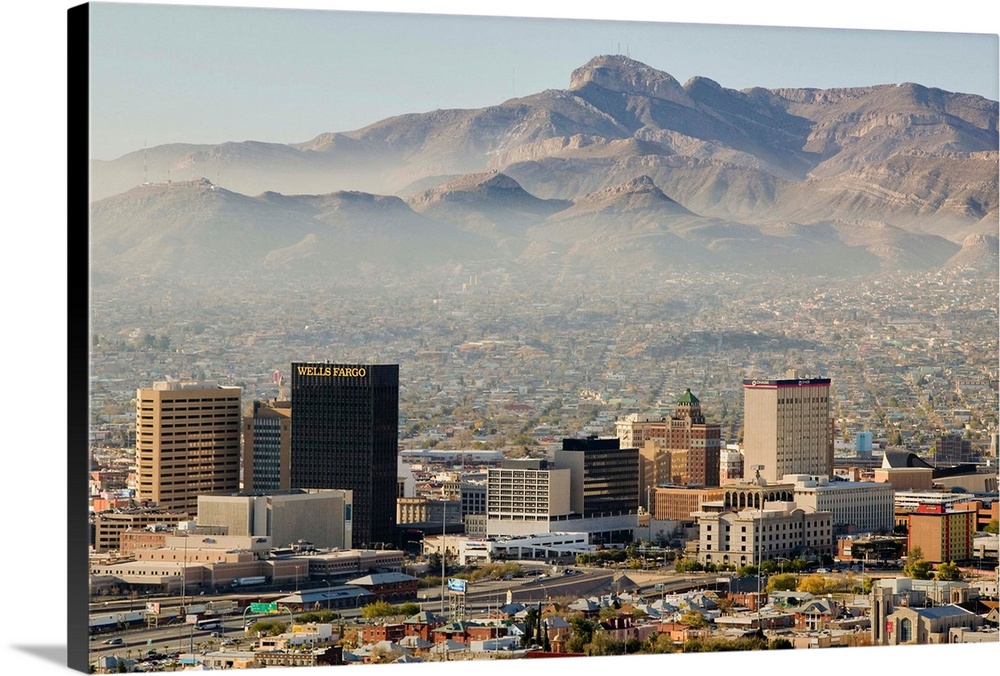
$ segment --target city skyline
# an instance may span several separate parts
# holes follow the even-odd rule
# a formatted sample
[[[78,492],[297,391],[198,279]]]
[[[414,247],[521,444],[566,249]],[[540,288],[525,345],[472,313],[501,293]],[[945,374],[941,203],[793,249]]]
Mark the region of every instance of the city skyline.
[[[23,176],[56,177],[55,191],[47,180],[28,180],[24,192],[17,196],[14,213],[18,222],[42,226],[14,228],[12,240],[13,250],[29,252],[44,251],[58,262],[66,253],[67,242],[62,236],[52,237],[46,224],[65,222],[65,191],[60,187],[67,174],[61,170],[62,156],[55,163],[38,151],[42,139],[58,148],[66,142],[66,53],[59,27],[64,25],[66,4],[46,1],[22,10],[29,18],[25,25],[11,23],[13,36],[3,44],[8,63],[30,62],[33,67],[12,69],[10,89],[29,92],[42,88],[40,103],[11,110],[15,149]],[[4,344],[10,355],[44,354],[51,357],[57,371],[65,370],[66,354],[65,338],[68,313],[65,306],[66,276],[61,263],[50,276],[48,266],[28,266],[28,257],[18,257],[5,274],[9,288],[21,288],[27,279],[41,294],[28,293],[9,298],[7,307],[10,315],[29,319],[33,324],[31,330],[5,334]],[[38,636],[36,625],[24,621],[11,629],[5,660],[14,670],[62,674],[65,652],[62,647]],[[952,11],[942,16],[938,10],[918,8],[915,13],[899,17],[899,27],[909,30],[982,30],[997,33],[997,10],[991,9],[979,18],[980,4],[960,1],[949,6]],[[677,8],[675,12],[690,21],[733,19],[733,23],[757,20],[779,23],[787,16],[781,9],[741,6],[737,3],[719,3],[730,7]],[[42,505],[42,511],[56,529],[55,555],[37,562],[39,578],[55,580],[54,586],[61,589],[59,581],[65,579],[64,536],[66,505],[58,490],[51,503]],[[14,438],[24,449],[36,449],[38,440],[33,430],[55,427],[54,436],[62,436],[64,421],[45,412],[28,412],[33,425],[24,426]],[[858,9],[846,11],[837,21],[877,22],[874,28],[897,28],[889,10],[857,4]],[[784,664],[804,666],[822,673],[840,668],[832,661],[817,664],[814,654],[782,654]],[[23,476],[35,476],[42,467],[39,458],[49,451],[43,448],[41,453],[28,452],[14,461],[16,470]],[[38,601],[34,585],[13,585],[8,601],[22,608]],[[711,665],[730,666],[762,660],[762,655],[701,656]],[[36,503],[37,483],[25,481],[14,486],[14,500]],[[16,522],[11,537],[28,542],[35,533],[31,524]],[[513,11],[560,12],[549,3],[523,3],[520,11],[513,2]],[[990,646],[968,647],[964,655],[989,659],[996,656]],[[813,20],[821,24],[834,19],[821,9],[795,9],[812,13]],[[28,397],[45,397],[43,382],[29,382]],[[930,665],[946,666],[941,652],[923,653]],[[57,459],[51,480],[63,483],[65,464]],[[402,11],[408,8],[398,3],[374,3],[366,7]],[[351,10],[362,9],[360,3],[313,3],[317,7],[336,5]],[[57,606],[64,594],[57,589],[49,595]],[[459,673],[460,666],[446,667],[446,673]],[[457,11],[458,4],[439,11]],[[651,64],[672,72],[669,65]],[[665,8],[658,17],[639,17],[665,19]]]

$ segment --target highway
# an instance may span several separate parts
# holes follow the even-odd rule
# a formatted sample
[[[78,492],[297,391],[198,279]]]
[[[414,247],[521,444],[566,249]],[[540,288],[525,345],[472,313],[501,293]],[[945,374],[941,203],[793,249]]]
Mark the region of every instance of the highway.
[[[506,604],[509,589],[513,601],[526,604],[561,598],[580,598],[610,593],[617,578],[630,572],[615,569],[577,568],[570,574],[559,573],[542,576],[470,583],[466,601],[467,616],[473,617]],[[223,641],[228,640],[246,645],[250,640],[244,635],[243,612],[222,616],[222,629],[201,631],[179,621],[155,628],[144,627],[99,634],[92,637],[91,648],[92,657],[111,655],[134,659],[142,657],[151,650],[161,653],[185,653],[191,650],[220,650]],[[671,573],[652,576],[649,582],[642,585],[639,592],[650,600],[661,595],[711,586],[719,576],[715,574],[692,574],[681,576]],[[182,600],[176,597],[117,601],[91,604],[91,614],[96,615],[144,608],[147,600],[160,602],[162,609],[179,607]],[[440,588],[419,589],[418,601],[422,609],[437,612],[442,610]],[[341,617],[349,622],[360,617],[360,610],[338,610]],[[250,596],[246,594],[228,594],[209,597],[212,601],[227,600]],[[188,605],[205,603],[209,598],[201,596],[187,599]],[[288,613],[279,613],[267,617],[277,620],[288,621]],[[273,593],[252,595],[253,600],[282,595]],[[121,637],[122,644],[107,644],[106,640]],[[212,636],[213,632],[220,632],[222,636]]]

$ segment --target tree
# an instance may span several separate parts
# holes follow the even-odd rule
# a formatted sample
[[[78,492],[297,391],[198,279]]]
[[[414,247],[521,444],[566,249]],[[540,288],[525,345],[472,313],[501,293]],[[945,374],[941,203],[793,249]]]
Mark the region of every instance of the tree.
[[[992,519],[984,528],[985,532],[990,534],[997,535],[1000,531],[1000,521],[997,519]]]
[[[683,558],[675,561],[675,570],[678,572],[695,572],[703,570],[704,566],[696,559],[690,558]]]
[[[766,589],[769,593],[779,591],[791,591],[795,590],[798,582],[797,575],[790,573],[772,575],[768,581]]]
[[[672,653],[677,651],[677,647],[668,633],[656,633],[649,636],[645,645],[642,649],[642,652],[657,654]]]
[[[962,574],[960,568],[953,562],[947,562],[939,565],[934,579],[945,581],[960,581],[962,578]]]
[[[250,634],[255,635],[259,633],[266,636],[277,636],[285,632],[288,627],[287,623],[278,621],[262,620],[254,623],[250,629]]]
[[[536,622],[536,645],[544,646],[544,637],[547,636],[547,632],[545,632],[541,607],[541,602],[539,602],[537,607]]]
[[[685,612],[680,619],[679,622],[691,628],[696,629],[702,628],[708,625],[708,622],[700,612],[692,609]]]
[[[537,611],[535,607],[529,607],[526,612],[524,620],[525,626],[525,630],[521,638],[521,647],[526,648],[530,646],[534,640],[535,637],[536,623],[539,620]]]
[[[793,649],[794,647],[790,640],[786,638],[782,637],[777,637],[779,638],[772,639],[768,645],[768,649],[772,650]]]
[[[598,621],[605,621],[619,614],[618,609],[611,606],[605,606],[600,609],[597,617]]]
[[[591,642],[594,634],[594,624],[586,618],[578,617],[574,617],[570,619],[571,631],[571,635],[566,644],[566,648],[568,652],[584,652],[585,646]]]
[[[829,580],[823,576],[818,574],[814,574],[805,577],[800,580],[797,589],[814,595],[820,595],[826,593],[835,589],[837,585],[835,581]]]
[[[336,612],[326,609],[304,613],[297,616],[298,621],[304,623],[325,623],[329,622],[337,616]]]
[[[791,561],[789,565],[791,571],[799,573],[804,571],[809,568],[809,562],[800,557]]]
[[[907,561],[902,571],[903,576],[921,580],[931,579],[933,575],[932,570],[932,564],[923,558],[922,550],[918,547],[914,547],[909,550],[907,554]]]
[[[865,577],[863,580],[861,585],[856,585],[853,590],[853,593],[858,594],[863,594],[867,595],[871,592],[874,582],[873,578],[869,577]]]
[[[591,656],[620,655],[625,653],[625,642],[612,639],[604,632],[599,632],[594,634],[590,642],[586,645],[585,650],[586,654]]]
[[[371,619],[399,615],[412,615],[419,612],[419,605],[411,602],[397,605],[389,603],[383,600],[380,600],[362,607],[361,616],[366,619]]]
[[[902,572],[904,577],[909,577],[914,579],[923,580],[931,579],[933,575],[932,570],[933,566],[930,562],[922,559],[915,559],[907,562]]]

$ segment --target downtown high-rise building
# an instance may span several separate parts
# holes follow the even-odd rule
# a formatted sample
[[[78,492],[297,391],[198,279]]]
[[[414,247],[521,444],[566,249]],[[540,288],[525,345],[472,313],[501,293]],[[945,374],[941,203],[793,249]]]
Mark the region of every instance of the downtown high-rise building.
[[[719,475],[721,440],[721,425],[717,423],[707,423],[701,409],[700,400],[692,394],[691,389],[686,389],[676,403],[674,415],[666,420],[665,438],[664,445],[667,450],[686,451],[686,470],[678,483],[698,485],[708,487],[720,486]]]
[[[673,415],[666,417],[640,416],[632,414],[616,422],[616,434],[623,447],[636,447],[640,449],[640,503],[649,510],[648,495],[657,486],[666,484],[693,485],[712,487],[720,485],[721,424],[707,423],[701,409],[701,402],[688,388],[676,401]]]
[[[139,388],[136,395],[136,460],[138,479],[137,500],[151,501],[161,508],[194,516],[197,510],[197,496],[239,491],[241,388],[206,383],[167,381],[154,383],[152,388]]]
[[[638,448],[621,448],[618,438],[592,438],[568,438],[563,440],[562,450],[554,450],[552,461],[538,458],[504,460],[502,467],[488,469],[486,500],[486,535],[530,536],[546,533],[587,533],[591,544],[623,543],[632,541],[637,524],[639,497],[639,461]]]
[[[562,450],[555,450],[553,456],[555,469],[571,469],[571,508],[585,518],[597,516],[629,514],[637,513],[639,502],[639,454],[637,448],[621,448],[619,438],[601,438],[592,436],[584,438],[563,438]]]
[[[772,380],[749,379],[743,380],[744,396],[744,479],[753,479],[758,475],[768,482],[778,482],[785,474],[833,475],[833,459],[834,439],[830,395],[830,378],[795,379],[789,378]]]
[[[255,400],[248,415],[243,421],[242,485],[245,492],[283,490],[291,488],[290,473],[291,459],[291,402],[287,400],[273,400],[265,402]]]
[[[292,363],[291,368],[291,433],[290,480],[292,488],[325,489],[345,489],[353,491],[353,505],[350,520],[354,547],[370,547],[395,541],[396,519],[399,394],[399,366],[319,363]]]

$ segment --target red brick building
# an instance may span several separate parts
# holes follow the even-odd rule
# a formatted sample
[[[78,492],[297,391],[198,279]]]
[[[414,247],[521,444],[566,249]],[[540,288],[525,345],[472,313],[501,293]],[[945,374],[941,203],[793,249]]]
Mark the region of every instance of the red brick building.
[[[925,560],[935,563],[967,561],[973,557],[973,539],[975,531],[977,512],[973,510],[955,510],[939,504],[920,504],[915,511],[908,514],[908,550],[919,546]]]
[[[385,601],[394,604],[404,600],[416,600],[419,579],[403,573],[391,572],[389,573],[374,573],[348,581],[348,584],[360,587],[374,594],[377,600]]]
[[[405,636],[414,636],[426,641],[434,641],[434,636],[433,631],[446,623],[443,619],[439,618],[430,611],[423,611],[403,621]]]
[[[372,625],[362,626],[361,637],[363,643],[375,643],[381,641],[392,641],[397,642],[406,636],[406,626],[401,623],[396,623],[392,624]]]

